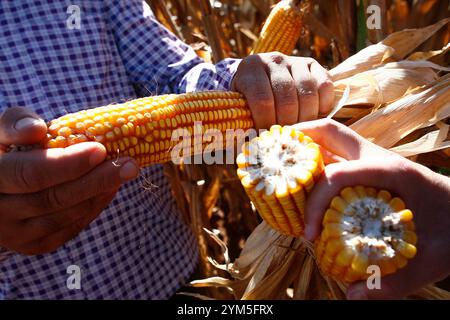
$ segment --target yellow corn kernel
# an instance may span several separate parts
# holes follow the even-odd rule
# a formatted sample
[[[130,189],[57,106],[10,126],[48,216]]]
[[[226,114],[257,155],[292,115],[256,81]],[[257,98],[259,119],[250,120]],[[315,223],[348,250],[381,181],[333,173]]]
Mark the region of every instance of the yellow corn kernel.
[[[396,251],[403,255],[405,258],[409,259],[413,258],[416,254],[417,251],[415,246],[400,239],[398,239],[394,245],[394,249],[395,247]]]

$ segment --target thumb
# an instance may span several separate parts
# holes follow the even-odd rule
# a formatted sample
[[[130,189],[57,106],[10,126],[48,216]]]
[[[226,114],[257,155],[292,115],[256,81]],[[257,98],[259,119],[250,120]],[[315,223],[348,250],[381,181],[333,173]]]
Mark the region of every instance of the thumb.
[[[5,146],[14,145],[28,145],[37,143],[44,139],[47,131],[46,123],[35,113],[27,108],[17,107],[13,107],[5,110],[0,116],[0,144]]]

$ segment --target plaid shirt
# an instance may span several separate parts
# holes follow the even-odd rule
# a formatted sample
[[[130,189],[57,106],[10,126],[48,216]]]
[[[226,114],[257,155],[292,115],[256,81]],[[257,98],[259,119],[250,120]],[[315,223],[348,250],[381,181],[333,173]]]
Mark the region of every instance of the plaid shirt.
[[[131,0],[42,0],[24,1],[2,0],[0,4],[0,112],[9,107],[22,106],[32,108],[46,120],[79,110],[131,99],[145,95],[213,89],[227,89],[238,64],[238,60],[226,60],[214,65],[203,63],[189,46],[184,44],[157,22],[145,1]],[[11,252],[4,252],[0,264],[0,299],[164,299],[170,297],[190,275],[194,269],[198,259],[197,246],[193,235],[180,218],[171,195],[170,187],[159,164],[142,170],[142,175],[158,187],[150,191],[143,190],[143,179],[138,179],[123,186],[109,207],[93,222],[74,239],[66,243],[54,253],[29,257]],[[81,273],[81,289],[69,289],[67,285],[69,265],[79,266]],[[79,17],[71,6],[79,9]]]

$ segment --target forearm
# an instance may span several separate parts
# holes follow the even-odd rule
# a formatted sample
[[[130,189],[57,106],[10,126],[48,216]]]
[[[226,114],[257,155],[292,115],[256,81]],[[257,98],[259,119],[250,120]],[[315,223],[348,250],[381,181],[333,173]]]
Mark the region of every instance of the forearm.
[[[188,71],[178,82],[174,84],[174,92],[178,93],[211,90],[230,90],[231,82],[241,60],[235,59],[226,59],[216,64],[204,63],[204,62],[197,65]]]
[[[119,52],[131,82],[136,86],[139,95],[144,96],[171,93],[180,93],[188,91],[211,90],[228,90],[239,61],[230,59],[220,62],[215,65],[206,63],[196,55],[195,51],[189,46],[181,41],[162,25],[158,22],[148,6],[143,6],[142,1],[118,1],[108,7],[108,23],[113,31]]]

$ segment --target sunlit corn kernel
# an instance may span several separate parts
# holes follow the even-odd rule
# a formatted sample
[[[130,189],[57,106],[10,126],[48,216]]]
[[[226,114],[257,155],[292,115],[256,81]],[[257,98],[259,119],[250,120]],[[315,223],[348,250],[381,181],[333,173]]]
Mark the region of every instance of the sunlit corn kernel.
[[[400,219],[400,221],[404,222],[408,222],[413,220],[413,215],[411,211],[407,209],[403,210],[402,209],[399,213],[398,211],[398,215]]]
[[[329,223],[324,226],[324,231],[326,234],[326,238],[323,240],[326,240],[332,238],[339,238],[341,235],[342,229],[339,223]]]
[[[332,200],[330,206],[338,211],[343,212],[344,212],[348,205],[348,204],[344,199],[339,196],[335,196]]]
[[[323,225],[327,224],[328,223],[337,223],[341,221],[342,215],[341,213],[337,211],[332,209],[328,209],[325,213],[323,220]]]
[[[58,130],[58,135],[68,138],[71,134],[72,136],[72,129],[71,129],[68,127],[64,127]]]
[[[330,256],[334,256],[344,248],[344,244],[342,240],[338,238],[333,238],[328,240],[325,248],[325,252]]]
[[[377,195],[378,198],[383,200],[388,203],[391,199],[391,195],[388,191],[384,190],[380,190]]]
[[[350,203],[357,199],[358,197],[357,193],[355,192],[353,188],[347,187],[348,188],[344,188],[340,193],[342,198],[348,203]]]
[[[405,209],[405,203],[400,198],[396,197],[394,199],[393,197],[389,203],[389,204],[394,211],[399,211]]]
[[[160,120],[160,116],[158,111],[157,110],[153,110],[151,113],[151,117],[152,121],[158,121]]]
[[[353,259],[355,255],[355,252],[350,248],[346,247],[337,254],[336,259],[335,261],[338,266],[344,266],[342,267],[348,266],[351,264]]]
[[[138,144],[138,138],[137,138],[133,136],[129,138],[131,139],[130,140],[131,146],[134,146]]]
[[[110,131],[106,133],[105,136],[107,140],[112,141],[116,139],[114,133]]]
[[[152,135],[148,135],[144,137],[145,141],[150,143],[154,141],[154,139]]]
[[[394,246],[395,250],[401,254],[406,258],[409,259],[413,258],[416,254],[417,250],[415,246],[404,241],[400,239],[398,239],[395,243],[394,241]]]
[[[363,274],[367,272],[367,268],[369,264],[369,260],[366,254],[362,253],[356,253],[354,257],[351,264],[351,269],[360,274]]]
[[[49,148],[58,148],[58,144],[56,140],[57,139],[51,139],[47,142],[46,147]]]
[[[123,136],[129,136],[130,134],[129,129],[127,125],[122,125],[120,129]]]

